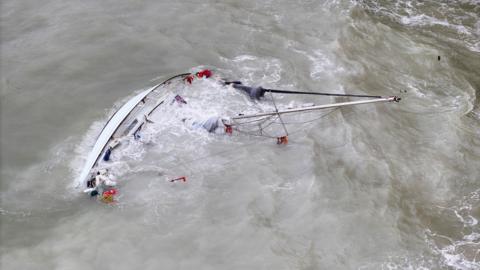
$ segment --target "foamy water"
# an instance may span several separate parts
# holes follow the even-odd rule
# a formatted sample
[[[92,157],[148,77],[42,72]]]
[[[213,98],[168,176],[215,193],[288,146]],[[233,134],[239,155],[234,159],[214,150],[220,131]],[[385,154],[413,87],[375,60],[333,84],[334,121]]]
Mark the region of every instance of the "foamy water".
[[[399,1],[290,1],[124,2],[45,1],[37,2],[7,1],[1,4],[1,160],[0,255],[2,269],[397,269],[480,269],[479,192],[480,158],[478,90],[480,86],[480,30],[478,1]],[[181,119],[254,112],[273,109],[270,99],[259,103],[213,80],[198,80],[181,90],[188,106],[164,106],[152,117],[155,123],[142,130],[140,140],[130,139],[113,154],[109,165],[119,183],[117,203],[107,206],[75,189],[75,181],[99,133],[110,116],[135,93],[175,74],[209,67],[217,76],[267,88],[401,96],[401,103],[365,105],[314,114],[304,114],[286,119],[289,125],[289,145],[278,146],[275,139],[238,133],[228,136],[189,128]],[[275,102],[281,107],[346,101],[340,98],[276,95]],[[167,180],[184,175],[188,181],[171,183]],[[281,133],[281,125],[271,127]]]

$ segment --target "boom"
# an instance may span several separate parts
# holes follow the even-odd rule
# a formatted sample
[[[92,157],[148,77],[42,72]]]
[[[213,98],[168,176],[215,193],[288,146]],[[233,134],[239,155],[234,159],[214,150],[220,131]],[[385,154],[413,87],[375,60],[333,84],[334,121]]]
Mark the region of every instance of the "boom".
[[[398,102],[402,99],[396,96],[392,96],[390,97],[385,97],[368,100],[365,100],[346,102],[329,104],[314,106],[306,108],[297,108],[278,111],[270,112],[259,113],[246,115],[240,115],[230,118],[233,120],[237,120],[257,117],[277,115],[299,112],[313,111],[330,108],[341,107],[347,106],[364,104],[382,102]]]

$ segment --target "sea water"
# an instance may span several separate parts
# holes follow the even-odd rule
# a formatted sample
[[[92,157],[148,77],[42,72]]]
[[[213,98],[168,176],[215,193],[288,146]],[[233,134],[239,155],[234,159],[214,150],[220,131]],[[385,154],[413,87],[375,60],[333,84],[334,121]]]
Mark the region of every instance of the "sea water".
[[[210,1],[6,1],[0,3],[1,81],[1,157],[0,256],[2,269],[480,269],[480,112],[478,100],[480,85],[480,2],[475,0],[437,1]],[[104,204],[81,193],[74,185],[86,158],[107,119],[135,93],[173,75],[208,68],[221,77],[275,89],[402,96],[401,103],[372,104],[339,109],[306,126],[290,128],[289,145],[277,146],[275,139],[239,134],[228,136],[188,129],[181,121],[181,111],[161,111],[137,140],[131,139],[111,156],[119,193],[115,204]],[[184,111],[201,119],[224,112],[249,112],[265,109],[263,104],[208,80],[194,81]],[[346,99],[277,95],[274,101],[285,106],[311,102],[321,104],[342,101]],[[168,179],[185,175],[188,181],[171,183]]]

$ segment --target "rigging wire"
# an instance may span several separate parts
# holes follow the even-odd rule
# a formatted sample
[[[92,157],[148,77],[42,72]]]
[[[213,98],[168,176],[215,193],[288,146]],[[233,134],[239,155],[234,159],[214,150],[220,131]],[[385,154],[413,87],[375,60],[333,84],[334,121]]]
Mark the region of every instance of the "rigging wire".
[[[244,134],[250,136],[263,138],[262,141],[269,139],[274,139],[279,137],[268,134],[264,130],[274,124],[283,126],[288,125],[303,125],[307,124],[312,123],[330,115],[341,108],[333,108],[330,112],[325,113],[318,117],[304,121],[290,122],[283,122],[277,115],[273,116],[263,117],[262,118],[234,124],[235,127],[234,130],[241,134]],[[239,149],[247,148],[252,146],[257,145],[258,141],[254,141],[248,144],[236,147],[234,149],[230,149],[216,152],[206,155],[190,160],[169,168],[169,169],[173,169],[183,167],[188,171],[193,172],[192,168],[189,165],[193,164],[201,160],[212,158],[218,156],[220,157],[230,153]],[[257,122],[262,122],[257,125],[259,125],[259,129],[248,131],[243,130],[242,127],[252,125]],[[289,134],[296,134],[305,130],[305,128],[301,128]],[[240,159],[236,159],[224,164],[228,164]],[[280,120],[280,123],[276,122]],[[310,112],[304,112],[307,113],[312,113]],[[195,171],[198,173],[198,170]]]
[[[276,113],[277,111],[278,118],[280,121],[282,125],[285,132],[285,136],[288,136],[288,131],[286,127],[280,114],[278,113],[279,111],[276,105],[272,92],[270,92],[270,94],[272,98],[272,102],[275,108]]]
[[[264,130],[272,125],[302,125],[312,123],[321,119],[329,115],[339,109],[340,108],[335,108],[323,114],[318,117],[304,121],[290,122],[285,122],[281,123],[277,122],[278,118],[278,117],[272,120],[267,124],[263,126],[260,126],[260,128],[255,130],[251,130],[250,132],[245,131],[240,128],[243,126],[247,126],[247,124],[241,123],[235,126],[238,126],[235,130],[240,133],[252,136],[261,137],[265,134]],[[305,130],[305,128],[303,128],[293,132],[290,132],[290,134],[296,134],[300,132]],[[263,137],[274,138],[278,138],[272,135],[267,135]],[[259,133],[261,134],[255,134],[255,132]],[[312,113],[310,112],[303,112],[306,113]]]
[[[265,132],[265,129],[275,124],[282,126],[286,134],[289,135],[286,125],[303,125],[317,121],[331,114],[340,108],[334,108],[334,109],[318,117],[306,121],[292,122],[284,122],[280,115],[264,116],[257,119],[241,122],[235,121],[234,128],[238,133],[256,137],[260,137],[264,140],[275,138],[279,139],[277,136],[273,136]],[[215,157],[221,157],[234,151],[238,151],[238,149],[249,147],[253,145],[257,145],[258,141],[253,142],[245,145],[234,147],[235,148],[216,152],[193,159],[176,165],[166,170],[171,170],[180,167],[184,167],[186,170],[192,172],[189,174],[195,174],[190,165],[191,165],[201,160],[204,160]],[[278,114],[278,110],[272,93],[304,94],[322,95],[329,96],[359,97],[378,98],[383,98],[382,96],[362,95],[341,94],[293,91],[269,89],[263,89],[269,92],[272,98],[272,102]],[[255,130],[245,131],[241,127],[257,124],[259,128]],[[242,158],[237,159],[230,159],[223,165],[235,162]],[[303,131],[306,128],[300,128],[290,134],[295,134]],[[195,170],[196,173],[212,169],[207,168],[202,170]]]
[[[296,122],[285,122],[283,123],[287,125],[290,124],[306,124],[317,121],[317,120],[321,119],[326,116],[334,112],[335,111],[341,109],[339,108],[334,108],[330,111],[325,113],[320,116],[313,119],[308,120],[304,121]],[[310,112],[299,112],[304,114],[308,113],[312,113]],[[274,124],[280,124],[275,122]]]
[[[230,153],[234,151],[238,151],[238,149],[242,149],[250,147],[254,145],[257,145],[258,141],[254,141],[245,145],[239,146],[233,149],[224,150],[201,156],[191,160],[181,163],[169,168],[170,169],[174,169],[180,167],[185,167],[188,171],[192,171],[189,165],[198,162],[198,161],[208,159],[213,157],[220,156]],[[265,134],[258,134],[247,132],[237,128],[234,128],[238,133],[247,135],[257,137],[263,138],[262,141],[266,141],[268,139],[274,139],[278,137],[270,135],[263,133]],[[298,124],[301,124],[313,122],[329,115],[339,108],[335,108],[335,109],[315,119],[307,121],[302,122],[298,122]],[[277,119],[269,123],[266,127],[267,127],[273,124],[281,124],[279,123],[273,122]],[[298,133],[303,130],[298,130],[289,134],[294,134]]]
[[[216,157],[225,157],[232,153],[241,149],[246,149],[252,146],[258,145],[259,140],[252,141],[253,142],[234,147],[230,149],[215,152],[205,155],[201,156],[165,169],[167,171],[172,171],[181,167],[183,167],[189,176],[198,175],[204,172],[211,171],[213,168],[194,169],[195,165],[198,161],[205,160]],[[340,109],[339,108],[335,108],[330,111],[316,118],[305,121],[295,122],[285,122],[286,125],[291,124],[306,125],[304,124],[312,123],[321,119],[329,116],[333,113]],[[248,136],[259,137],[261,142],[271,139],[277,138],[276,136],[272,136],[265,133],[261,134],[257,134],[250,132],[246,132],[240,129],[236,128],[235,129],[238,133],[248,135]],[[240,157],[238,158],[228,158],[228,161],[222,163],[222,167],[239,161],[245,157]],[[275,119],[268,123],[264,128],[274,124],[280,125],[281,123],[275,122],[279,119],[276,116]],[[307,128],[302,128],[290,133],[290,135],[296,134],[302,132]],[[306,174],[310,169],[306,169],[303,173],[297,174],[297,176]],[[343,143],[342,145],[326,148],[328,149],[332,148],[336,148],[345,146]],[[248,122],[254,122],[253,120]]]

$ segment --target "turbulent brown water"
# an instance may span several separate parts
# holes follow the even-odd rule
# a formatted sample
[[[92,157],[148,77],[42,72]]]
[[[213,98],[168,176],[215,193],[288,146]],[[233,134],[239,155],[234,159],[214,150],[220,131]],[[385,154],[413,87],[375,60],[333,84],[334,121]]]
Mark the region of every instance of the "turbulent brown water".
[[[176,1],[6,1],[0,3],[1,80],[1,155],[0,257],[2,269],[480,269],[480,107],[477,97],[480,93],[480,1]],[[367,105],[337,110],[289,137],[289,146],[279,148],[273,141],[245,135],[228,137],[191,131],[163,118],[143,134],[143,140],[133,141],[114,159],[120,194],[117,204],[108,206],[87,197],[74,187],[85,158],[108,117],[135,92],[175,74],[206,67],[224,76],[267,87],[284,89],[402,96],[402,103]],[[208,116],[226,107],[251,107],[256,105],[240,95],[211,92],[223,90],[204,81],[193,86],[198,92],[193,108],[199,116]],[[188,174],[188,183],[168,183],[166,176]],[[323,103],[337,100],[300,97],[300,101]],[[279,102],[289,103],[293,97],[279,97]]]

